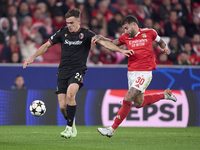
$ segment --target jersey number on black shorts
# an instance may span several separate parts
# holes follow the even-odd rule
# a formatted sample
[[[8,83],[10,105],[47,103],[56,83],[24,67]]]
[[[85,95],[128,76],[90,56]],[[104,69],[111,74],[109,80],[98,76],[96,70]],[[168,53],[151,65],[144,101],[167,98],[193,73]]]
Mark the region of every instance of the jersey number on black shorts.
[[[82,76],[78,71],[75,76],[75,80],[76,78],[79,82],[80,81],[82,80]]]

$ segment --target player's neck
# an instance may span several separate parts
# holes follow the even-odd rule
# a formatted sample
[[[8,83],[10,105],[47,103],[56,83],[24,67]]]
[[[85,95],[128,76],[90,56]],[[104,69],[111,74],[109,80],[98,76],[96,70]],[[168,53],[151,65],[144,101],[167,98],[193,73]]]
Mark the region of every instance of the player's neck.
[[[74,33],[78,32],[80,28],[80,24],[74,31]]]
[[[132,38],[138,35],[139,33],[139,27],[138,30],[135,31]]]

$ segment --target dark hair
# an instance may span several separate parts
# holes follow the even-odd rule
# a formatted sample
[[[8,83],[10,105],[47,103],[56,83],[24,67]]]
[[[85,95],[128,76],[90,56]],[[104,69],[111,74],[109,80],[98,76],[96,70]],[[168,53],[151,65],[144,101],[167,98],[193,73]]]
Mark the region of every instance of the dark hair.
[[[192,45],[191,41],[185,41],[183,45],[187,44],[191,44],[190,45],[192,48]]]
[[[123,17],[122,13],[118,11],[117,10],[114,14],[114,16],[117,15],[121,15]]]
[[[78,18],[80,18],[80,15],[81,11],[79,9],[75,8],[70,10],[65,14],[65,18],[73,17]]]
[[[172,34],[171,33],[170,38],[177,38],[177,35],[176,34]]]
[[[17,36],[15,32],[13,30],[9,35],[10,37],[13,36]]]
[[[63,17],[65,15],[61,12],[63,11],[57,11],[55,14],[55,16],[62,16]]]
[[[28,41],[34,42],[34,40],[30,37],[29,36],[25,38],[24,43],[26,43]]]
[[[173,9],[169,12],[171,13],[172,12],[176,12],[176,13],[178,12],[174,9]]]
[[[183,53],[188,55],[189,54],[185,51],[181,51],[180,54],[182,54]]]
[[[127,23],[130,24],[133,22],[134,22],[138,25],[139,24],[137,18],[133,16],[129,15],[127,16],[122,20],[121,25],[123,25]]]
[[[24,78],[23,77],[22,75],[16,75],[15,78],[16,79],[20,77]]]
[[[12,4],[8,6],[8,8],[13,7],[17,9],[17,7],[13,4]]]
[[[194,33],[193,36],[195,35],[199,35],[200,37],[200,34],[198,33]]]

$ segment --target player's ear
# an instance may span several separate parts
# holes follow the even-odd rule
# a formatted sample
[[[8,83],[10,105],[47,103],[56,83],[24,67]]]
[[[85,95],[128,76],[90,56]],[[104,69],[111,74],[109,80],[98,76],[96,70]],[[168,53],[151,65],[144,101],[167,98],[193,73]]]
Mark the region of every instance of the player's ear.
[[[137,23],[133,22],[132,23],[133,26],[137,26]]]

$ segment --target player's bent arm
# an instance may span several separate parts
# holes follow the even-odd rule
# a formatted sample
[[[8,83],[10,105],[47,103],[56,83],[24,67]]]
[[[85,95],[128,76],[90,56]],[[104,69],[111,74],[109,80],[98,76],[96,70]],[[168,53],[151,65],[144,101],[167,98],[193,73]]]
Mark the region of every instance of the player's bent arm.
[[[156,43],[163,49],[166,47],[166,44],[162,39],[161,37],[159,42]]]
[[[48,41],[42,45],[33,55],[24,62],[23,68],[26,68],[27,65],[33,62],[35,58],[41,55],[48,50],[48,48],[52,46],[52,44]]]
[[[169,49],[166,47],[166,43],[164,42],[162,38],[160,38],[159,42],[156,42],[162,49],[163,52],[168,55],[171,53]]]

